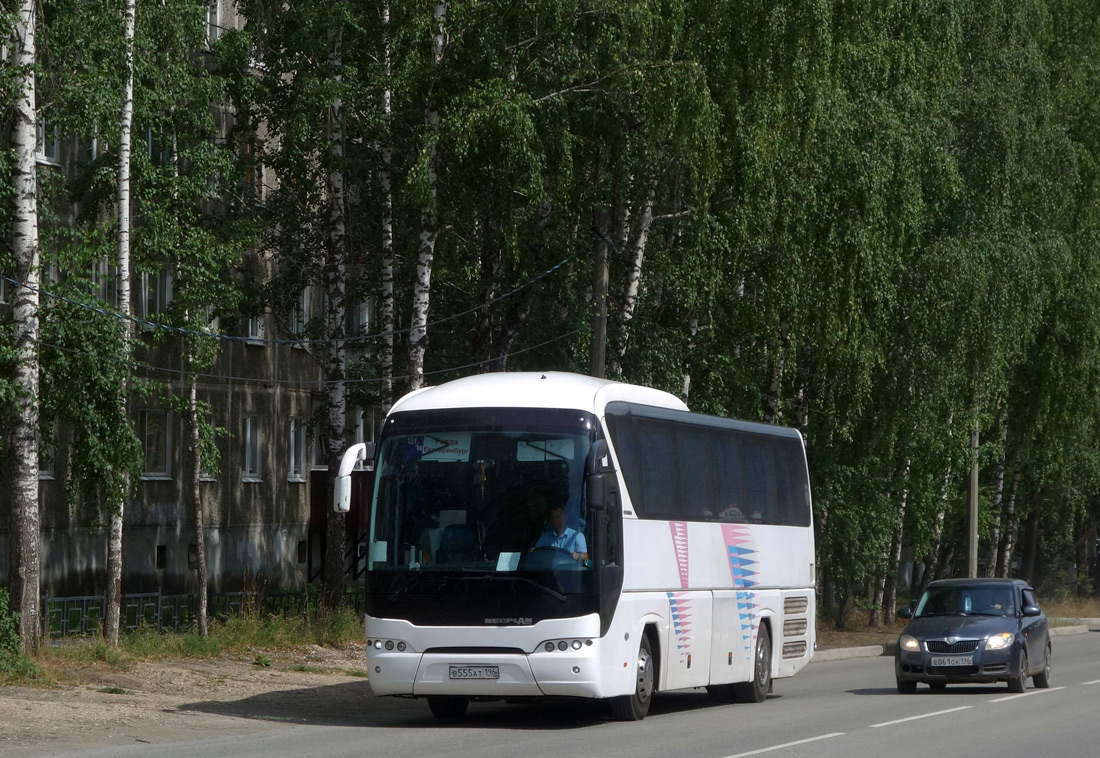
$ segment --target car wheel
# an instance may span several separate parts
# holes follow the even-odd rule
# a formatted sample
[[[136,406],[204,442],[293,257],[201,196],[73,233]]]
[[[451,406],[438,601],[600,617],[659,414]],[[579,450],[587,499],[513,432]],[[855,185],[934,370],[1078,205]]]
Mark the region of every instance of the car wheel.
[[[638,653],[635,694],[611,698],[609,702],[612,714],[616,719],[626,721],[639,721],[645,718],[649,709],[652,695],[655,689],[656,672],[648,635],[643,632]]]
[[[1019,675],[1008,682],[1009,690],[1015,693],[1022,693],[1026,692],[1028,684],[1028,661],[1026,651],[1021,650],[1019,661]]]
[[[929,687],[934,690],[942,690],[946,688],[946,682],[930,682]]]
[[[900,678],[896,680],[899,694],[914,694],[917,689],[917,682],[912,680],[905,680]]]
[[[733,684],[737,702],[754,703],[760,703],[765,701],[771,688],[771,648],[770,635],[766,626],[760,625],[758,632],[754,663],[754,676],[751,682]]]
[[[1052,650],[1050,645],[1048,644],[1045,655],[1044,664],[1042,671],[1033,677],[1033,682],[1035,687],[1044,689],[1050,687],[1051,675],[1051,664]]]
[[[469,698],[462,696],[431,696],[427,698],[430,710],[435,717],[442,720],[455,720],[461,718],[465,713],[469,704]]]

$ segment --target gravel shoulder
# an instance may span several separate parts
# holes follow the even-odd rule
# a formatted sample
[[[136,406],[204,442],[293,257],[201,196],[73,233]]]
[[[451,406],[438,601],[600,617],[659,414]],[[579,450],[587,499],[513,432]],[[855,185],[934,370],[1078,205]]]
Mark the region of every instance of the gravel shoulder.
[[[266,652],[273,659],[270,668],[257,665],[254,655],[213,659],[177,659],[134,662],[123,669],[99,665],[70,669],[65,674],[75,683],[48,687],[0,687],[0,756],[18,757],[50,755],[92,747],[140,743],[159,744],[193,737],[198,731],[207,737],[230,736],[297,723],[350,723],[360,717],[370,690],[366,678],[347,673],[364,669],[363,644],[337,650],[313,646],[295,651]]]

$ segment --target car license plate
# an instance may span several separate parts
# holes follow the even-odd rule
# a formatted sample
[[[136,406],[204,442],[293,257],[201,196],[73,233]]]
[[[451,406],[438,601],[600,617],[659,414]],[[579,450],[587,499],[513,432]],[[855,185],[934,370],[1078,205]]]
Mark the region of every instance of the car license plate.
[[[449,668],[449,679],[482,679],[495,680],[499,678],[499,666],[465,666],[451,665]]]
[[[973,656],[951,656],[949,657],[933,657],[931,660],[931,667],[951,667],[968,666],[973,665],[974,661]]]

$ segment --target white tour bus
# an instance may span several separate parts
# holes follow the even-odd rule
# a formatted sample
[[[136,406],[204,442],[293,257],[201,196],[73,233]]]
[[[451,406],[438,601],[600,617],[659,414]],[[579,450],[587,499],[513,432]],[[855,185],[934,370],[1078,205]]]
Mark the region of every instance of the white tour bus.
[[[367,541],[366,626],[368,676],[374,694],[425,697],[435,716],[462,716],[470,700],[566,696],[608,700],[617,718],[644,719],[655,691],[702,687],[724,697],[752,702],[765,700],[774,678],[792,676],[810,661],[815,647],[814,545],[807,464],[802,438],[796,430],[690,413],[678,398],[662,391],[571,374],[547,372],[483,374],[412,392],[392,406],[376,445],[356,445],[345,453],[336,487],[335,508],[347,510],[350,470],[361,459],[374,459],[374,483]]]

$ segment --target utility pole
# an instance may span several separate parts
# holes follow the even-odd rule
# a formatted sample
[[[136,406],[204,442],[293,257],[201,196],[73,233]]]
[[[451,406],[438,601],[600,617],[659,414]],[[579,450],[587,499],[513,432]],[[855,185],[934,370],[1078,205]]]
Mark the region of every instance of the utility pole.
[[[969,526],[968,577],[975,579],[978,575],[978,489],[979,467],[978,457],[979,445],[979,435],[978,420],[975,418],[974,427],[971,433],[972,463],[970,475],[968,498]]]
[[[593,231],[596,237],[593,288],[594,310],[592,320],[592,338],[590,360],[590,375],[597,378],[604,378],[606,367],[607,313],[607,299],[609,280],[608,246],[603,234],[594,226]]]

